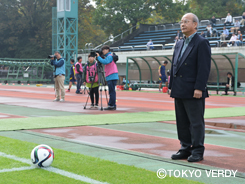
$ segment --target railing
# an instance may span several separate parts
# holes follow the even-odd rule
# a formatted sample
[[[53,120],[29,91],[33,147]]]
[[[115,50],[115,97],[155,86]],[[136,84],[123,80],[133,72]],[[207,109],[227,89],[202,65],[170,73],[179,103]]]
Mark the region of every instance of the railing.
[[[121,39],[123,39],[123,37],[128,35],[131,34],[133,29],[138,27],[136,26],[138,25],[134,26],[123,32],[119,34],[114,37],[108,38],[110,39],[101,44],[93,48],[96,49],[97,49],[106,44],[110,42],[112,43]]]
[[[5,58],[0,59],[0,78],[1,82],[7,83],[10,82],[18,82],[18,84],[25,82],[29,83],[32,82],[51,82],[53,77],[53,69],[50,64],[48,59],[25,59]]]
[[[236,16],[238,17],[233,17],[233,22],[234,24],[236,20],[239,20],[239,22],[242,18],[242,16]]]
[[[210,21],[208,20],[201,20],[200,22],[200,26],[204,26],[210,23]]]

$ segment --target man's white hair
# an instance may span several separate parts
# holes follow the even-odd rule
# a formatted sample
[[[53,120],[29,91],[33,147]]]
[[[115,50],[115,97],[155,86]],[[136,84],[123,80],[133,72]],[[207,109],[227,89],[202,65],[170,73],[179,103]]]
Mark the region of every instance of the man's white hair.
[[[197,26],[196,29],[198,29],[199,25],[199,20],[197,16],[195,14],[191,13],[186,13],[184,16],[188,14],[192,15],[193,17],[193,22],[197,22]]]

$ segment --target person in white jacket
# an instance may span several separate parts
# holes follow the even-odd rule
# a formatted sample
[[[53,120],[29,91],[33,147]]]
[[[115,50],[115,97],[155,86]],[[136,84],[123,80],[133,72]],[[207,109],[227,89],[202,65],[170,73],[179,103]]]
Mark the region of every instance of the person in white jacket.
[[[232,23],[232,15],[231,17],[230,13],[228,13],[226,19],[224,23],[225,27],[227,25],[231,25]]]

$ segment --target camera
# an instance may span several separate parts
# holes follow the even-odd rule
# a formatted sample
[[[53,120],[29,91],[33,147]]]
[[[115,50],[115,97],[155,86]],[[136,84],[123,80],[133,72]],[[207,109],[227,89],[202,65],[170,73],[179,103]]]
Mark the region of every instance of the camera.
[[[56,55],[48,55],[48,57],[49,59],[54,58],[54,61],[56,59]]]
[[[92,50],[90,53],[90,54],[92,57],[96,57],[97,56],[96,53],[97,53],[102,57],[103,57],[103,53],[101,49],[97,49],[99,50]]]

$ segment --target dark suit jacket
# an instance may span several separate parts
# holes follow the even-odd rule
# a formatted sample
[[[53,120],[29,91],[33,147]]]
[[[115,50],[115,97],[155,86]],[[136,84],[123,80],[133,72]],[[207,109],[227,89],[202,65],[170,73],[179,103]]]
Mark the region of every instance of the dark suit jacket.
[[[174,52],[172,61],[172,65],[170,79],[169,89],[171,89],[171,97],[176,98],[193,98],[195,88],[203,92],[202,98],[208,97],[208,94],[206,86],[210,71],[211,63],[211,49],[208,40],[204,38],[197,34],[196,34],[188,45],[179,63],[177,63],[181,51],[184,44],[184,40],[181,40],[176,44]]]

